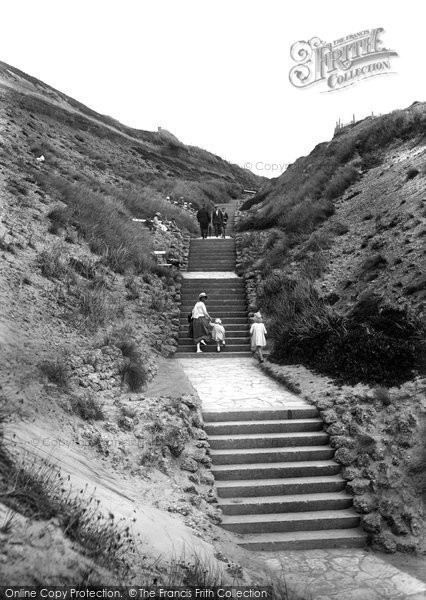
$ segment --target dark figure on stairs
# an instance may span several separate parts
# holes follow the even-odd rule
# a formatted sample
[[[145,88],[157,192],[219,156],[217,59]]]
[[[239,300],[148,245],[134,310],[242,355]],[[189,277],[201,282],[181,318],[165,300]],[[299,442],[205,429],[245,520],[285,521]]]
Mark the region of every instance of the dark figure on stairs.
[[[206,345],[206,340],[211,340],[211,335],[209,327],[210,321],[212,320],[206,309],[205,302],[207,299],[207,294],[203,292],[199,294],[199,299],[194,306],[192,313],[192,331],[193,339],[197,346],[196,350],[198,353],[202,352],[200,345]]]
[[[214,230],[214,232],[216,237],[220,237],[222,233],[223,220],[223,216],[222,213],[217,206],[215,206],[213,211],[212,218],[212,222]]]
[[[224,207],[221,208],[222,218],[222,237],[225,238],[226,236],[226,228],[228,220],[228,215]]]
[[[207,208],[205,202],[202,207],[198,211],[196,216],[200,226],[201,237],[205,239],[207,238],[208,228],[210,222],[211,216],[210,218],[210,213]]]

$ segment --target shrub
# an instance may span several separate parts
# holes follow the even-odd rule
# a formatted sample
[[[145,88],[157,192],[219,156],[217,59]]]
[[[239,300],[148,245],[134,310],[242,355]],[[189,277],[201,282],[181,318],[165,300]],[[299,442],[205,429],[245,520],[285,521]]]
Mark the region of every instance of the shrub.
[[[66,259],[64,249],[62,245],[57,245],[52,248],[42,250],[38,256],[37,261],[39,267],[43,275],[48,278],[63,279],[69,271],[68,265],[66,263]]]
[[[415,178],[419,173],[418,169],[414,168],[409,168],[406,174],[406,180],[409,180]]]
[[[329,200],[332,200],[342,195],[347,188],[360,178],[360,172],[355,166],[348,164],[340,167],[334,174],[324,191],[324,197]]]
[[[51,222],[49,229],[49,233],[58,234],[61,230],[65,229],[69,221],[70,215],[69,210],[65,207],[57,206],[50,211],[47,215]]]
[[[86,328],[93,331],[99,328],[116,315],[115,307],[111,302],[111,300],[103,285],[93,289],[87,286],[83,288],[77,288],[75,295],[74,307],[71,313],[71,317],[79,328]]]
[[[413,370],[419,366],[424,358],[425,348],[422,325],[404,310],[381,307],[378,299],[370,299],[355,306],[349,314],[344,317],[335,312],[320,299],[311,285],[300,281],[296,281],[279,286],[267,303],[268,309],[272,308],[274,347],[272,358],[278,361],[302,362],[322,372],[350,383],[362,382],[389,385],[397,385],[409,379],[412,375]]]
[[[123,365],[120,372],[122,379],[123,383],[127,384],[130,391],[133,392],[139,392],[147,382],[147,372],[139,357],[139,360],[130,360]]]
[[[70,398],[70,402],[73,413],[77,414],[81,419],[86,420],[100,420],[104,419],[104,415],[102,406],[99,400],[95,396],[94,394],[89,394],[83,397],[75,395]]]
[[[63,357],[52,360],[47,360],[43,361],[39,364],[39,368],[42,373],[50,382],[55,384],[59,387],[63,388],[67,387],[69,376],[69,371],[66,359]]]
[[[142,273],[154,266],[151,256],[151,238],[148,230],[131,221],[131,216],[123,207],[120,201],[115,198],[100,192],[94,192],[89,185],[70,183],[59,177],[50,176],[40,181],[49,188],[52,194],[59,195],[68,208],[70,216],[69,221],[88,243],[92,252],[101,255],[106,264],[116,272],[123,273],[130,269],[137,273]]]

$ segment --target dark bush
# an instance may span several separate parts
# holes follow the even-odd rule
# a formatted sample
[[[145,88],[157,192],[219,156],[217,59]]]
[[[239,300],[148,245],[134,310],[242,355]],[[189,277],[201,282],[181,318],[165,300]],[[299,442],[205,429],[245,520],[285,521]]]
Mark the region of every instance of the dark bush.
[[[422,325],[405,310],[382,306],[379,297],[368,297],[359,302],[347,316],[340,315],[322,300],[307,280],[290,280],[284,277],[270,277],[264,286],[261,301],[272,320],[270,331],[274,340],[274,347],[270,357],[276,362],[302,363],[322,373],[352,384],[362,382],[386,385],[397,385],[411,378],[414,369],[421,368],[425,355],[425,346]]]
[[[81,419],[89,421],[92,420],[100,420],[104,419],[104,415],[103,411],[102,406],[98,399],[92,394],[84,397],[76,396],[72,396],[70,400],[71,406],[73,413],[77,414]]]
[[[415,178],[419,173],[419,171],[415,168],[409,168],[406,174],[406,179],[409,180]]]

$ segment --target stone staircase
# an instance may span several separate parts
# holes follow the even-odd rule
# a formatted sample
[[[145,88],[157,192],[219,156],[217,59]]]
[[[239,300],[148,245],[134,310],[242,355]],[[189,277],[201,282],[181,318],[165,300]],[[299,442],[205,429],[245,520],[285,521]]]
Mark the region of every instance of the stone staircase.
[[[365,545],[365,535],[359,528],[359,516],[352,507],[352,497],[345,492],[346,483],[339,473],[341,468],[333,459],[334,451],[328,444],[328,436],[323,430],[323,423],[314,407],[302,407],[286,410],[256,411],[204,412],[205,428],[211,448],[211,455],[220,507],[224,514],[222,526],[240,536],[239,545],[247,549],[261,551],[322,548],[360,547]]]
[[[333,460],[334,453],[316,408],[293,396],[286,405],[280,404],[282,397],[290,394],[278,387],[271,393],[270,385],[257,381],[249,364],[249,373],[240,376],[238,366],[251,357],[245,288],[243,280],[235,275],[235,247],[233,238],[221,239],[191,240],[187,274],[183,273],[179,338],[176,358],[190,358],[195,370],[193,382],[204,402],[213,403],[203,413],[209,443],[220,508],[223,512],[223,527],[239,536],[239,545],[250,550],[270,550],[357,547],[365,545],[365,535],[359,528],[359,516],[352,507],[352,497],[345,492],[346,484],[340,474],[341,466]],[[211,318],[221,317],[226,330],[226,348],[218,354],[214,341],[203,347],[203,354],[197,354],[194,342],[188,335],[188,317],[200,292],[208,293],[206,305]],[[215,377],[226,378],[226,396],[236,398],[244,387],[239,410],[222,408],[224,388],[219,382],[209,384],[222,391],[217,398],[210,391],[205,392],[206,379]],[[272,409],[245,409],[259,397],[261,406],[281,405]],[[217,369],[209,366],[208,357],[224,359]],[[236,205],[230,205],[228,210],[231,225]],[[232,234],[232,225],[226,231]],[[259,372],[258,379],[266,376]]]

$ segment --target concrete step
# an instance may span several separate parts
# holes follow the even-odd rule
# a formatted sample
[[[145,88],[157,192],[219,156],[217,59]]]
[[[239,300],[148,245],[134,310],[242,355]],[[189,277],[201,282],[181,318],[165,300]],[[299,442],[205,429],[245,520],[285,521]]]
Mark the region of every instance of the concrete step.
[[[206,266],[197,264],[198,265],[188,265],[188,270],[193,271],[202,271],[217,272],[228,271],[233,272],[235,267],[234,263],[227,265],[223,265],[225,266],[217,265],[213,266],[215,267],[210,267],[210,265],[207,269]]]
[[[276,513],[307,512],[311,511],[340,510],[352,507],[353,498],[345,492],[336,492],[334,493],[313,493],[292,495],[272,496],[242,497],[235,497],[231,499],[224,499],[219,501],[219,507],[225,515],[271,514]]]
[[[233,337],[226,335],[226,346],[232,345],[245,343],[243,344],[249,344],[251,338],[247,337],[240,336],[242,337]],[[192,338],[186,337],[179,337],[178,341],[179,345],[186,345],[194,343]],[[213,341],[209,341],[208,344],[216,346],[216,342]]]
[[[310,531],[314,531],[332,529],[345,529],[354,528],[359,526],[360,519],[359,515],[352,510],[348,509],[341,510],[332,510],[300,512],[267,514],[240,515],[224,516],[222,520],[222,527],[230,531],[243,534]]]
[[[192,352],[176,352],[173,357],[178,359],[187,358],[202,358],[208,359],[215,358],[222,359],[225,355],[227,359],[232,358],[244,358],[251,357],[253,353],[246,351],[241,352],[229,351],[229,349],[226,353],[218,352],[200,353],[196,353],[194,345]]]
[[[223,310],[230,314],[237,312],[244,312],[247,316],[247,306],[245,302],[237,301],[220,302],[216,300],[211,302],[208,300],[206,304],[207,309],[209,312],[213,310]],[[186,313],[192,310],[194,306],[194,301],[189,304],[181,304],[179,308]]]
[[[213,412],[207,411],[203,412],[203,418],[206,423],[215,422],[221,422],[220,423],[232,421],[232,422],[239,421],[251,422],[263,420],[282,420],[308,418],[317,418],[319,415],[317,408],[310,406],[301,405],[299,406],[293,406],[282,409],[274,410],[259,410],[243,411],[239,410],[222,412]]]
[[[220,353],[239,352],[249,352],[250,347],[249,344],[229,344],[227,343],[225,347],[222,348]],[[195,342],[192,342],[192,344],[179,344],[176,352],[189,352],[194,351]],[[217,353],[216,349],[216,345],[207,345],[201,347],[203,353],[208,354]]]
[[[239,541],[239,545],[243,548],[254,551],[266,551],[301,550],[343,548],[361,548],[365,546],[367,539],[365,534],[360,528],[353,528],[349,529],[333,529],[314,531],[302,531],[282,533],[275,533],[244,535],[242,540]]]
[[[266,448],[288,447],[299,446],[307,446],[309,445],[316,446],[328,444],[329,436],[324,432],[321,431],[317,432],[302,432],[280,433],[246,434],[235,434],[209,435],[209,441],[211,449],[243,449]]]
[[[256,421],[249,422],[245,421],[212,423],[205,423],[205,430],[211,440],[213,436],[227,435],[231,436],[238,435],[251,434],[270,433],[268,434],[302,431],[321,431],[323,427],[323,421],[319,418],[311,419],[276,420]]]
[[[207,288],[211,290],[219,290],[240,291],[245,290],[244,283],[243,281],[236,277],[235,278],[227,279],[220,278],[216,279],[199,279],[191,278],[185,279],[184,277],[181,290],[195,290],[201,288]]]
[[[214,319],[216,315],[222,317],[223,312],[226,311],[224,318],[230,319],[237,318],[244,318],[245,316],[247,322],[247,311],[242,309],[238,310],[236,307],[226,308],[222,306],[218,307],[213,307],[207,306],[208,314]],[[184,306],[180,308],[181,312],[186,316],[193,310],[193,306]]]
[[[217,493],[220,498],[247,497],[254,496],[291,495],[295,494],[324,493],[338,492],[344,490],[346,486],[346,482],[339,474],[334,476],[318,477],[300,477],[281,479],[264,479],[248,480],[226,481],[217,481],[216,484]]]
[[[309,460],[307,461],[298,461],[292,462],[288,461],[269,463],[231,464],[233,465],[213,464],[212,471],[217,480],[228,480],[267,479],[303,477],[318,477],[338,474],[341,469],[340,465],[332,460]]]
[[[214,466],[225,465],[243,465],[247,463],[253,464],[258,463],[277,463],[316,460],[326,460],[331,459],[334,455],[334,449],[326,445],[315,446],[310,446],[285,447],[277,448],[257,448],[227,449],[221,450],[211,449],[211,456]]]
[[[246,313],[245,316],[222,316],[224,315],[216,315],[220,317],[225,328],[229,325],[243,325],[247,326],[248,321]],[[180,316],[180,325],[189,325],[187,318],[187,316],[191,311],[187,311],[189,312]],[[214,314],[211,314],[212,318],[216,318]]]
[[[222,289],[212,290],[206,286],[203,288],[198,287],[193,290],[184,290],[181,294],[181,300],[184,301],[193,302],[192,303],[198,299],[199,291],[200,289],[208,295],[208,299],[212,301],[221,300],[233,301],[240,300],[244,302],[246,301],[246,296],[243,290],[232,290],[230,291],[225,288]]]
[[[220,300],[232,301],[237,300],[246,301],[246,295],[243,290],[222,290],[224,289],[210,290],[206,285],[206,289],[201,290],[208,294],[208,299],[213,301]],[[184,289],[181,293],[181,301],[187,300],[191,302],[198,298],[199,295],[195,296],[195,292]]]
[[[231,325],[226,328],[226,335],[230,337],[249,337],[249,324],[242,324],[240,325]],[[179,335],[187,334],[188,330],[189,323],[187,322],[179,326]]]

